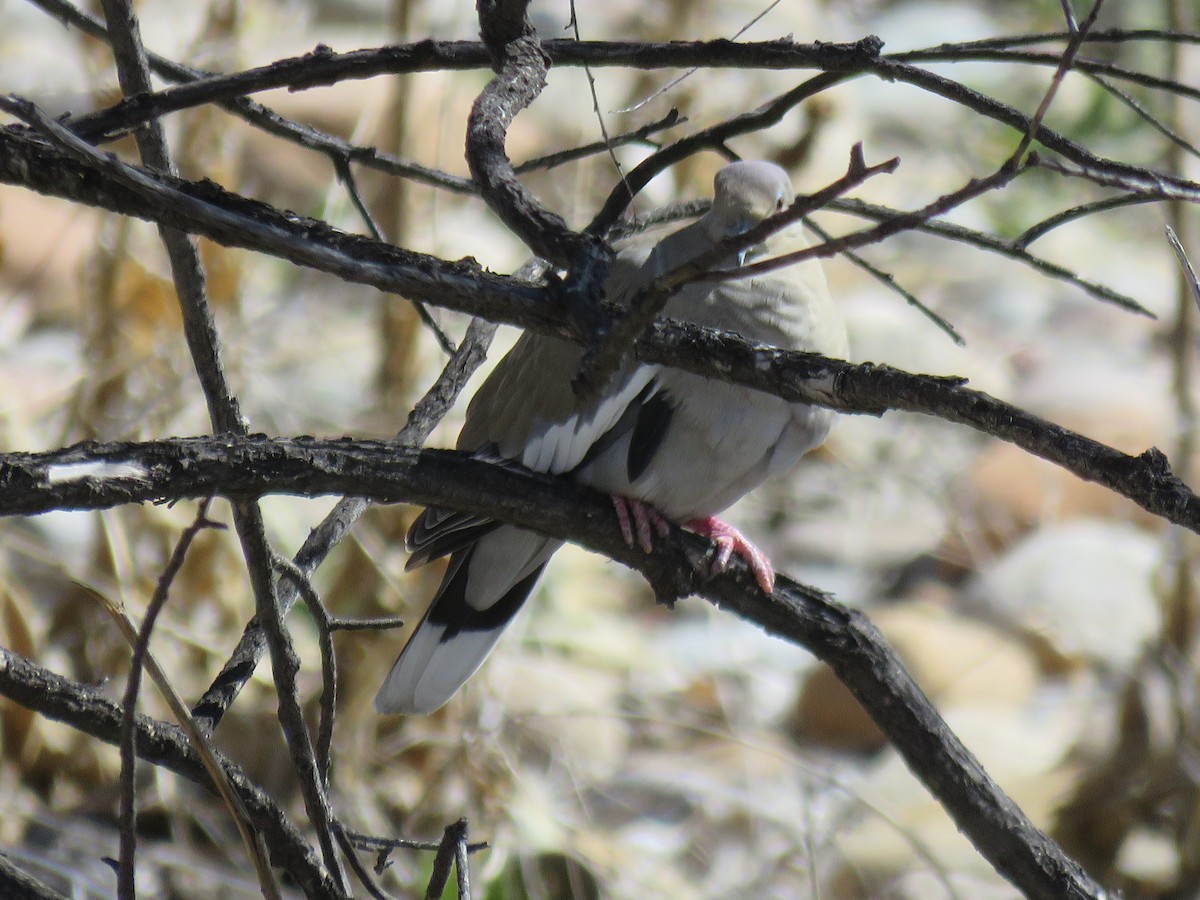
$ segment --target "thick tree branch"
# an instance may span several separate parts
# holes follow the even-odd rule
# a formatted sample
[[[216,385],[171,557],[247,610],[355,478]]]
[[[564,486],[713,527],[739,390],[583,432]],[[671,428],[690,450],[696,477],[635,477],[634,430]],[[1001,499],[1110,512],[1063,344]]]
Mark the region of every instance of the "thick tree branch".
[[[529,0],[477,0],[482,37],[492,57],[496,75],[473,104],[467,123],[466,154],[472,176],[488,206],[539,256],[558,267],[569,270],[563,294],[572,317],[585,333],[600,335],[608,324],[601,314],[604,281],[614,253],[603,240],[591,234],[572,232],[561,217],[543,208],[518,179],[504,149],[508,127],[518,113],[535,100],[545,86],[548,62],[526,13]]]
[[[474,260],[448,261],[341,232],[320,221],[308,219],[229,192],[209,181],[190,182],[135,168],[77,141],[68,154],[27,132],[4,127],[0,131],[0,182],[17,184],[39,192],[186,229],[227,245],[256,250],[392,293],[461,311],[486,311],[490,318],[542,320],[543,329],[556,327],[554,297],[531,285],[487,273]],[[23,101],[0,97],[0,108],[36,120],[64,140],[71,135]],[[495,303],[507,310],[496,315]]]
[[[121,134],[145,120],[197,106],[279,88],[296,90],[392,74],[493,68],[494,59],[485,42],[421,40],[415,43],[337,53],[322,45],[307,54],[236,73],[214,75],[138,98],[130,98],[110,108],[74,119],[71,126],[90,139]],[[580,42],[562,39],[539,42],[551,66],[627,66],[646,69],[702,67],[724,68],[852,70],[878,56],[883,41],[870,37],[848,44],[817,42],[802,44],[787,40],[737,43],[726,40],[659,43],[613,42]]]
[[[528,0],[479,0],[477,6],[482,36],[490,54],[496,75],[476,98],[467,121],[466,158],[473,177],[489,207],[538,255],[563,268],[568,267],[585,245],[581,236],[571,231],[561,217],[545,209],[517,179],[505,150],[507,130],[517,115],[534,101],[544,88],[549,64],[526,13]]]
[[[852,44],[798,44],[789,40],[737,43],[726,40],[666,43],[545,41],[539,47],[552,65],[624,66],[642,69],[700,67],[705,68],[816,69],[824,73],[810,82],[809,95],[856,76],[871,75],[884,81],[911,84],[1024,133],[1032,120],[1019,110],[949,78],[904,61],[908,56],[881,56],[882,41],[872,35]],[[309,54],[239,73],[206,79],[122,102],[113,108],[74,120],[71,126],[90,139],[121,132],[143,121],[198,105],[280,87],[299,89],[350,79],[418,71],[476,69],[493,62],[484,45],[471,42],[424,42],[337,54],[321,46]],[[1101,157],[1041,124],[1033,139],[1078,165],[1150,187],[1161,184],[1200,198],[1200,185],[1179,176]]]
[[[441,484],[459,478],[479,478],[480,486],[513,483],[493,481],[499,468],[480,461],[462,461],[458,452],[405,449],[388,442],[294,438],[218,436],[210,438],[180,438],[144,443],[85,443],[47,453],[0,453],[0,515],[32,515],[58,509],[98,509],[126,503],[204,497],[217,494],[241,499],[274,492],[309,496],[348,493],[384,502],[404,502],[476,510],[470,483],[451,496]],[[755,360],[782,375],[786,397],[787,368],[776,354],[792,357],[796,370],[807,369],[804,378],[824,369],[829,406],[839,397],[865,395],[878,404],[881,396],[898,398],[891,408],[922,407],[1009,441],[1132,500],[1147,511],[1200,534],[1200,498],[1172,473],[1167,459],[1155,448],[1133,457],[976,391],[968,390],[953,379],[920,376],[870,364],[855,366],[819,357],[763,350],[746,344],[747,353],[737,365],[756,366]],[[522,521],[539,502],[531,493],[529,504],[483,510],[498,517]],[[564,482],[548,476],[523,475],[551,490]],[[612,542],[596,548],[624,562],[629,557]]]
[[[864,705],[911,766],[982,853],[1030,898],[1101,897],[1105,893],[1024,817],[952,733],[865,616],[835,603],[825,594],[782,577],[773,595],[763,595],[743,564],[715,577],[707,576],[707,541],[678,530],[650,557],[623,543],[607,497],[551,476],[520,472],[450,452],[404,450],[378,443],[225,437],[181,439],[143,444],[83,445],[49,454],[9,454],[0,458],[0,484],[6,504],[1,513],[27,512],[40,508],[90,508],[154,498],[221,494],[238,498],[255,497],[267,491],[312,494],[354,490],[380,500],[406,500],[490,515],[597,550],[644,573],[663,603],[696,593],[775,634],[807,648],[829,663]],[[1200,498],[1191,497],[1193,527],[1200,526]]]

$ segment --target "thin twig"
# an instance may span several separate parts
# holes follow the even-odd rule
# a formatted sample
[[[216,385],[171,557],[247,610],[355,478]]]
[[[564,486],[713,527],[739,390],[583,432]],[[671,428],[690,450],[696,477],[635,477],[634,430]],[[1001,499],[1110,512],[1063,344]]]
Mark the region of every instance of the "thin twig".
[[[391,900],[377,884],[371,874],[362,863],[357,854],[356,849],[346,831],[339,821],[335,820],[334,824],[334,832],[346,860],[351,870],[374,900]]]
[[[705,252],[656,278],[632,297],[625,312],[599,343],[588,350],[573,383],[576,392],[583,397],[594,396],[603,389],[631,345],[654,319],[674,294],[685,285],[708,278],[714,267],[739,252],[762,242],[773,234],[798,222],[833,198],[853,189],[875,175],[893,172],[899,164],[898,157],[868,167],[863,157],[861,143],[852,148],[846,174],[819,191],[796,199],[789,208],[769,217],[742,234],[727,238]],[[740,272],[752,266],[735,269]]]
[[[1029,148],[1037,138],[1043,122],[1066,74],[1070,71],[1088,33],[1099,15],[1104,0],[1094,0],[1091,10],[1084,21],[1071,29],[1071,36],[1063,51],[1050,83],[1023,136],[1011,155],[1011,165],[1017,166]],[[1074,21],[1071,15],[1068,22]]]
[[[698,67],[694,67],[672,79],[663,86],[641,100],[626,107],[613,111],[619,114],[623,114],[636,111],[660,96],[668,92],[698,71]],[[781,0],[773,0],[766,7],[758,12],[728,40],[735,41],[780,4]]]
[[[1145,122],[1179,148],[1193,156],[1200,157],[1200,149],[1158,118],[1142,103],[1130,94],[1096,74],[1086,73],[1088,78],[1126,106]]]
[[[627,132],[577,147],[533,158],[514,166],[514,172],[519,175],[538,170],[548,170],[620,146],[632,143],[648,143],[649,136],[688,122],[687,117],[681,115],[677,109],[673,108],[660,119]]]
[[[339,887],[345,888],[348,883],[332,832],[333,815],[322,772],[304,716],[299,693],[298,678],[300,660],[286,625],[273,565],[276,556],[269,546],[260,509],[254,500],[240,499],[233,502],[235,520],[255,599],[255,617],[262,626],[271,662],[271,671],[277,697],[277,715],[289,752],[309,820],[316,833],[317,843],[326,866]]]
[[[1079,32],[1079,26],[1070,0],[1060,0],[1061,5],[1069,32],[1073,36]]]
[[[993,62],[1013,65],[1057,67],[1061,60],[1061,53],[1017,50],[987,46],[989,41],[977,44],[949,45],[888,55],[887,60],[908,63],[950,63]],[[1090,78],[1109,78],[1173,95],[1196,99],[1200,98],[1200,89],[1187,83],[1127,67],[1115,62],[1086,58],[1076,58],[1072,67]],[[1086,45],[1096,32],[1092,31],[1084,41]],[[1178,42],[1168,41],[1168,46],[1178,46]]]
[[[1030,168],[1038,168],[1071,178],[1079,178],[1101,186],[1115,188],[1148,201],[1171,201],[1176,200],[1191,203],[1200,203],[1200,185],[1193,186],[1173,184],[1170,180],[1159,177],[1158,173],[1148,170],[1133,174],[1066,164],[1056,159],[1048,159],[1031,152],[1025,164]]]
[[[1151,319],[1156,318],[1152,312],[1136,300],[1109,287],[1089,280],[1058,264],[1032,254],[1025,249],[1026,244],[1056,227],[1079,217],[1073,208],[1039,223],[1016,238],[1010,241],[951,222],[932,220],[914,226],[913,231],[965,244],[1018,261],[1043,275],[1069,283],[1097,299]],[[885,222],[904,212],[852,198],[839,198],[828,203],[824,210],[862,217],[878,222]],[[1104,201],[1089,206],[1096,212],[1137,202],[1149,202],[1145,197],[1116,198],[1114,202]]]
[[[334,723],[336,712],[338,681],[337,663],[332,640],[333,629],[330,616],[307,575],[292,561],[277,555],[273,559],[273,565],[280,576],[289,580],[312,617],[317,628],[322,674],[322,688],[315,756],[319,776],[323,785],[328,789]]]
[[[1013,250],[1024,252],[1029,245],[1060,226],[1097,213],[1132,205],[1155,202],[1157,198],[1138,193],[1128,193],[1088,203],[1078,204],[1046,218],[1029,227],[1008,244]]]
[[[338,157],[333,160],[338,179],[346,190],[352,204],[366,225],[371,236],[374,240],[382,242],[386,240],[381,230],[365,203],[358,188],[348,159]],[[452,355],[455,350],[454,344],[432,317],[425,305],[419,301],[413,300],[411,302],[421,322],[431,331],[442,350],[448,355]]]
[[[958,346],[965,346],[966,342],[950,322],[942,316],[931,309],[914,294],[899,284],[892,274],[879,268],[856,252],[847,250],[842,254],[845,258],[877,280],[890,290],[902,297],[907,303],[915,308]],[[804,224],[823,241],[830,241],[834,238],[809,217],[805,217]],[[833,201],[824,208],[830,208]]]
[[[184,563],[188,549],[203,529],[223,526],[206,517],[211,500],[201,500],[194,522],[182,532],[157,584],[137,633],[122,702],[123,713],[119,748],[121,759],[119,820],[120,840],[118,875],[118,894],[122,899],[136,896],[135,882],[136,826],[136,755],[134,723],[144,664],[154,626],[167,600],[171,585]],[[253,860],[254,842],[250,841],[247,846]]]
[[[280,896],[263,836],[253,825],[250,814],[231,782],[228,764],[222,762],[208,737],[202,733],[177,692],[148,648],[143,655],[144,668],[154,682],[195,751],[212,784],[230,812],[257,876],[264,895],[272,900],[279,900]],[[136,647],[140,639],[139,630],[121,607],[89,586],[76,582],[90,596],[95,598],[116,623],[131,647]],[[124,724],[129,707],[123,704],[120,708],[118,724],[113,742],[120,743],[123,739]],[[143,754],[144,722],[131,743],[136,753]],[[136,727],[142,718],[134,711],[133,718]]]
[[[619,178],[624,179],[624,170],[615,152],[615,146],[609,134],[602,110],[601,110],[594,77],[591,67],[585,65],[583,68],[588,85],[594,112],[601,134],[602,141],[610,159]],[[576,41],[581,41],[581,36],[575,0],[569,0],[570,18],[568,27],[572,29]]]
[[[431,387],[413,409],[406,424],[393,440],[399,446],[418,446],[424,443],[433,429],[449,410],[472,374],[484,360],[496,326],[489,322],[477,318],[472,320],[460,345]],[[210,687],[196,705],[195,716],[211,729],[215,728],[242,687],[252,674],[266,647],[261,625],[256,618],[248,624],[237,646]],[[369,506],[370,501],[349,495],[338,501],[334,508],[309,535],[293,560],[301,572],[309,577],[348,532]],[[280,590],[280,603],[289,610],[297,596],[289,581]]]
[[[1175,254],[1197,310],[1200,310],[1200,280],[1181,242],[1172,228],[1168,225],[1165,230],[1168,240]]]
[[[393,838],[386,838],[370,835],[350,829],[343,824],[341,828],[357,849],[372,852],[388,852],[399,849],[430,851],[437,851],[442,845],[442,841],[421,841]],[[488,849],[490,845],[486,842],[477,842],[466,845],[468,852],[473,853]]]
[[[329,616],[329,628],[334,631],[351,631],[391,630],[400,628],[405,625],[406,620],[400,617],[345,618]]]

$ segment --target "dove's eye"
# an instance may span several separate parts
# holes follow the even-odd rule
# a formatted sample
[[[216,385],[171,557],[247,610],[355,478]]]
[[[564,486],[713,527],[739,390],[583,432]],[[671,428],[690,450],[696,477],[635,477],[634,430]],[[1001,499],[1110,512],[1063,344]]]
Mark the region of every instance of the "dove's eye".
[[[783,210],[786,204],[784,196],[777,197],[777,200],[775,206],[775,211],[779,212]]]

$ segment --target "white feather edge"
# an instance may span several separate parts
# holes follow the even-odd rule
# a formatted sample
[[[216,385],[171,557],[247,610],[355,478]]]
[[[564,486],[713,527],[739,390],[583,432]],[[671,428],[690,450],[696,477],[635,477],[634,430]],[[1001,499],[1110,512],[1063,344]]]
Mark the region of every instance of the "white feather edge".
[[[588,416],[581,419],[579,413],[575,413],[562,422],[545,424],[535,428],[525,446],[521,461],[529,469],[557,474],[572,470],[581,463],[592,446],[617,423],[630,404],[656,376],[658,368],[654,366],[640,366],[630,376],[628,381],[616,393],[601,399]]]
[[[446,640],[446,625],[431,622],[427,615],[419,624],[397,659],[375,698],[374,707],[379,713],[417,715],[430,713],[444,706],[484,662],[508,624],[508,620],[490,630],[462,630]],[[483,537],[468,558],[462,558],[454,565],[467,567],[464,601],[476,610],[485,610],[547,561],[562,543],[522,529],[503,527]],[[447,582],[461,573],[453,567],[446,575]]]
[[[503,627],[486,631],[462,631],[444,643],[442,639],[446,627],[423,622],[393,666],[375,698],[374,705],[377,712],[387,714],[426,715],[445,705],[482,664],[503,632]]]

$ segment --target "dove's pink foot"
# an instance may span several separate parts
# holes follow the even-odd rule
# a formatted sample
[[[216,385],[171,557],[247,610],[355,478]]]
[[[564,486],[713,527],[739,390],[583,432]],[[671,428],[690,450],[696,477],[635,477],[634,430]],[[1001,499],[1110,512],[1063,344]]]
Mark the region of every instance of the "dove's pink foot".
[[[637,543],[646,554],[653,553],[653,539],[652,528],[662,539],[669,535],[671,526],[667,519],[653,507],[641,501],[613,494],[612,501],[624,541],[630,547],[634,546],[634,538],[636,533]]]
[[[711,569],[714,574],[724,571],[734,553],[743,558],[751,570],[758,584],[765,593],[769,594],[773,592],[775,574],[772,565],[766,555],[747,539],[734,527],[714,516],[689,520],[684,527],[713,541],[716,547]]]

